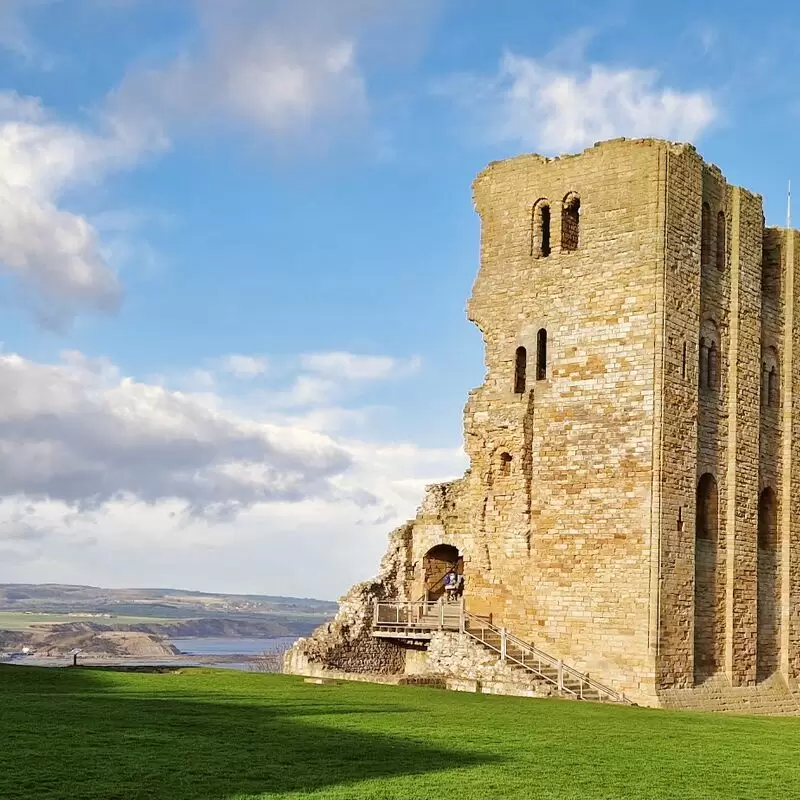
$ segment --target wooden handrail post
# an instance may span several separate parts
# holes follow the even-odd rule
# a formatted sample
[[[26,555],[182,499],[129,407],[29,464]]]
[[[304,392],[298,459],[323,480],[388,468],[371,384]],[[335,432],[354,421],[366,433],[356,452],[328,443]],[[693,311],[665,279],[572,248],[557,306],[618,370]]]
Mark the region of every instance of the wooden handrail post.
[[[464,600],[463,597],[460,600],[460,610],[459,629],[461,633],[464,633],[466,625]]]
[[[501,638],[501,660],[506,661],[507,643],[507,632],[505,627],[500,628]]]
[[[444,603],[440,601],[439,610],[440,611],[439,618],[439,629],[442,630],[444,629]]]
[[[564,687],[564,680],[563,669],[564,665],[562,660],[558,660],[558,687],[559,691],[562,691]]]

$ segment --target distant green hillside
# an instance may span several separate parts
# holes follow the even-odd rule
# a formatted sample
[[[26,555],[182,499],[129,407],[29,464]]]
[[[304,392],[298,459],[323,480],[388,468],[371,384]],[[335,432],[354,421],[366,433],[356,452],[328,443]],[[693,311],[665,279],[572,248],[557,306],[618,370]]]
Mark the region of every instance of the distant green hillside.
[[[187,636],[230,637],[286,637],[307,635],[316,627],[332,618],[338,608],[335,603],[321,600],[251,595],[230,595],[167,589],[108,589],[97,587],[50,584],[0,584],[0,652],[20,645],[20,636],[3,635],[3,632],[30,632],[44,625],[53,625],[53,632],[71,633],[78,628],[89,630],[133,630],[171,638]]]
[[[222,614],[252,615],[259,614],[301,617],[313,616],[326,618],[335,613],[337,606],[335,602],[306,598],[293,598],[274,596],[223,594],[174,589],[156,589],[138,588],[110,589],[98,587],[52,584],[0,584],[0,610],[62,613],[66,611],[104,613],[113,613],[119,616],[184,618]]]

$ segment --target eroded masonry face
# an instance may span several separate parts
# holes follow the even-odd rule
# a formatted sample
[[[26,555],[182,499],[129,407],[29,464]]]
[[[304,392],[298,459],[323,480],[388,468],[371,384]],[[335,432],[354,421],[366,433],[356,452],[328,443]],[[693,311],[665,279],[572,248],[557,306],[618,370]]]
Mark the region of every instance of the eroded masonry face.
[[[432,488],[394,551],[398,560],[387,594],[412,600],[438,590],[440,574],[451,563],[464,574],[466,607],[611,685],[652,703],[666,690],[691,689],[721,675],[732,686],[750,685],[776,674],[792,679],[798,671],[800,496],[800,414],[794,391],[800,379],[795,278],[796,232],[765,227],[760,197],[730,184],[690,146],[654,140],[614,140],[575,155],[550,160],[532,154],[491,164],[474,182],[474,200],[481,224],[480,267],[467,312],[483,334],[487,372],[483,385],[471,392],[463,416],[470,469],[461,480]]]

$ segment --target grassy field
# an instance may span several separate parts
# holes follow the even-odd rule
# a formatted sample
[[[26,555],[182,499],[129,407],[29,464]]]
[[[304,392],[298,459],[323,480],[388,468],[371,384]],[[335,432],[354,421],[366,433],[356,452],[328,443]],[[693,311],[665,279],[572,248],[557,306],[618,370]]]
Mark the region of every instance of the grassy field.
[[[235,800],[258,798],[360,798],[364,800],[468,800],[490,798],[549,799],[763,798],[769,800],[800,797],[800,719],[734,717],[452,693],[431,689],[345,683],[327,686],[306,685],[299,678],[214,670],[188,670],[178,674],[136,674],[84,669],[54,669],[0,666],[0,798],[47,800]]]
[[[45,613],[33,612],[31,613],[0,611],[0,630],[21,631],[30,629],[33,625],[89,622],[107,626],[118,624],[141,624],[174,623],[175,619],[135,616],[96,617],[82,616],[71,616],[67,614]]]

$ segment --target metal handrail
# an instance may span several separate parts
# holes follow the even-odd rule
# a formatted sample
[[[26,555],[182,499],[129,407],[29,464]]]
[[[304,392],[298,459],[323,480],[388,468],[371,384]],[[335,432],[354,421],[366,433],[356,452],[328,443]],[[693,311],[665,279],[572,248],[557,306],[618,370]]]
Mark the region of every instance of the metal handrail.
[[[563,662],[559,659],[480,616],[467,612],[462,598],[457,604],[439,601],[374,601],[373,628],[403,628],[411,630],[459,630],[500,655],[501,659],[518,664],[564,693],[583,699],[585,689],[592,689],[599,695],[620,703],[631,704],[622,691],[618,692]],[[498,640],[496,644],[487,638],[486,631],[491,631]],[[556,670],[556,679],[546,673],[544,666]],[[458,620],[454,620],[454,614],[444,613],[448,608],[454,611],[458,608]],[[577,689],[566,685],[565,677],[578,684]],[[509,644],[511,649],[519,651],[519,658],[509,651]],[[474,623],[471,630],[468,623]]]
[[[542,650],[499,627],[487,622],[482,618],[468,612],[464,612],[465,623],[472,620],[480,625],[481,635],[476,635],[464,624],[463,632],[500,654],[504,660],[510,660],[537,674],[541,678],[554,685],[561,691],[583,698],[584,684],[599,693],[619,703],[631,703],[622,692],[617,692]],[[486,640],[484,631],[488,629],[500,637],[500,648]],[[558,679],[555,680],[541,670],[542,663],[557,670]],[[565,674],[577,681],[579,685],[577,691],[563,684]],[[508,654],[508,642],[522,652],[522,658],[517,658]],[[526,652],[538,661],[538,669],[524,659]]]

